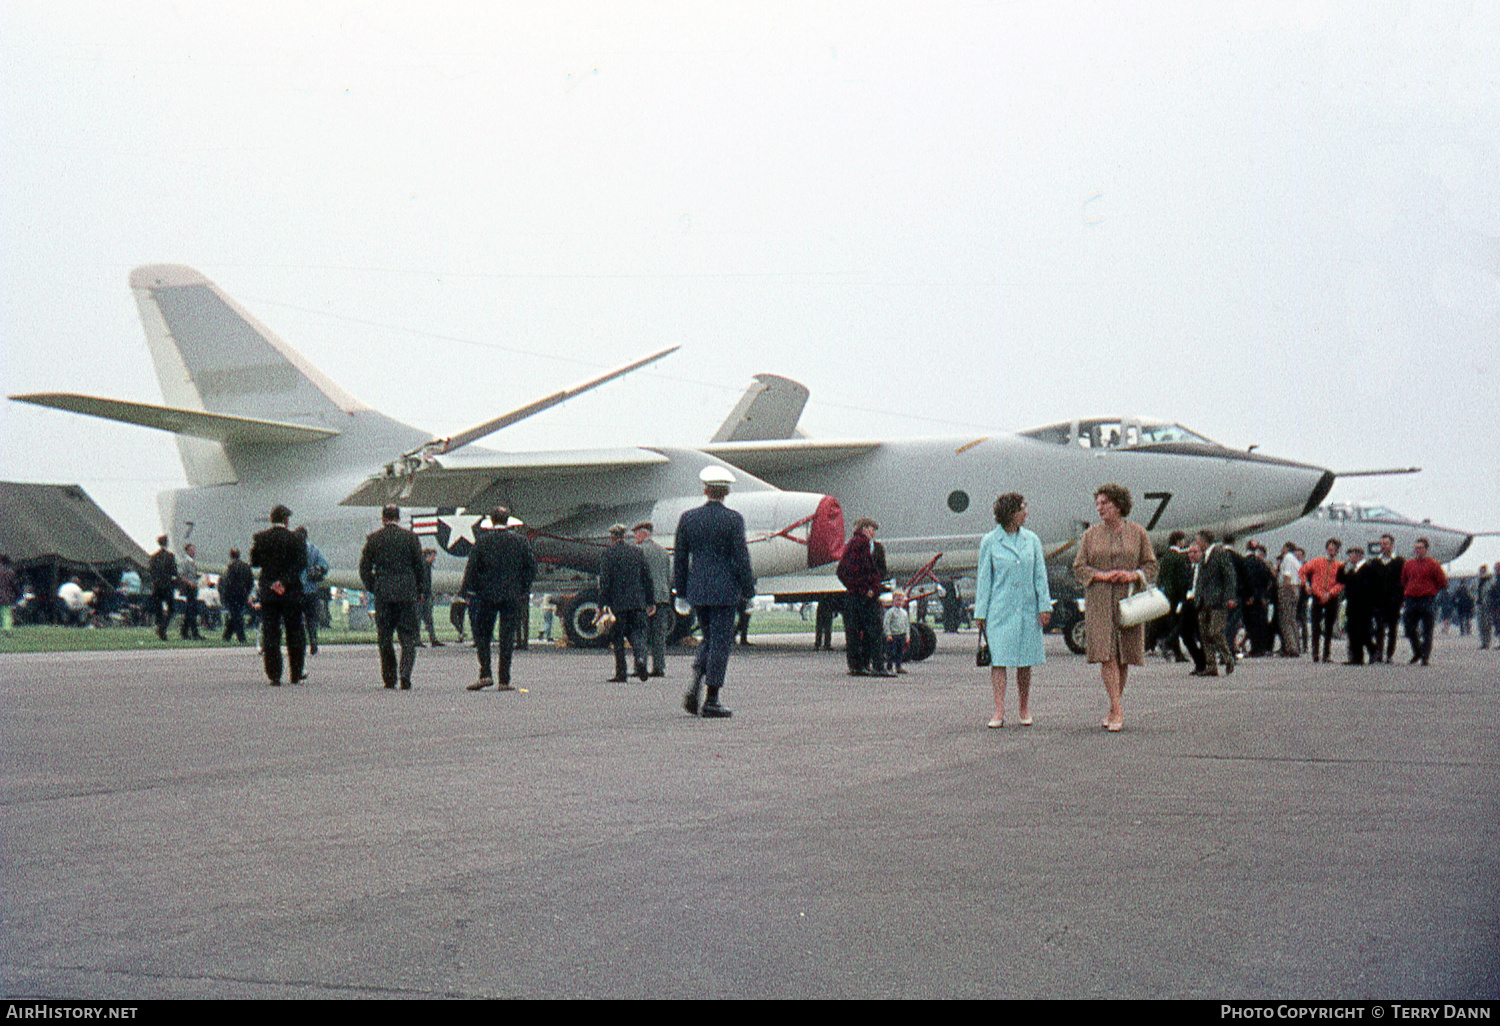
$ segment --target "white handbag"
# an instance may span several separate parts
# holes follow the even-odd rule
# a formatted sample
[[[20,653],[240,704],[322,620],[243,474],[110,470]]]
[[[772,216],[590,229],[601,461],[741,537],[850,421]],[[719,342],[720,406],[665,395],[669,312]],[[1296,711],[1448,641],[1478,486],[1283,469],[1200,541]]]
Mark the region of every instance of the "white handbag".
[[[1170,603],[1159,587],[1152,586],[1135,592],[1119,601],[1119,609],[1118,622],[1121,627],[1131,627],[1151,621],[1166,615],[1170,610]]]

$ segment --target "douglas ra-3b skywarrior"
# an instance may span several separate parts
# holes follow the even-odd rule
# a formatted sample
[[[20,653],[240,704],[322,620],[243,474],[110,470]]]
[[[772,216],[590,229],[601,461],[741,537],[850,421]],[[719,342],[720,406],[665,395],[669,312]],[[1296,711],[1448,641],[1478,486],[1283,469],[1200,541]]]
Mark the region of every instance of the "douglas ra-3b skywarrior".
[[[1333,474],[1321,468],[1227,448],[1174,425],[1137,420],[1077,421],[1013,435],[889,441],[825,441],[794,437],[808,390],[784,378],[761,374],[710,444],[701,446],[505,453],[465,448],[480,438],[665,355],[670,349],[533,403],[449,439],[433,439],[354,400],[195,270],[177,265],[140,267],[130,276],[167,406],[48,392],[13,399],[175,432],[189,487],[160,495],[163,523],[176,545],[192,539],[205,557],[217,560],[264,525],[270,506],[284,501],[333,563],[330,582],[356,587],[358,553],[373,519],[350,506],[397,503],[436,536],[445,551],[434,573],[436,590],[454,592],[476,521],[492,506],[503,503],[524,520],[542,561],[592,573],[611,523],[651,519],[661,543],[670,548],[680,512],[701,502],[697,473],[708,464],[731,464],[739,480],[729,503],[746,517],[761,592],[788,599],[839,591],[832,569],[844,539],[843,512],[878,519],[891,573],[905,578],[931,566],[946,577],[973,572],[980,538],[994,525],[989,507],[996,493],[1014,490],[1029,496],[1029,527],[1041,536],[1054,566],[1062,566],[1093,517],[1092,496],[1100,482],[1122,482],[1137,496],[1134,514],[1160,546],[1173,529],[1244,533],[1291,522],[1316,507],[1332,486]],[[591,641],[593,595],[585,588],[565,610],[564,625],[575,640]]]

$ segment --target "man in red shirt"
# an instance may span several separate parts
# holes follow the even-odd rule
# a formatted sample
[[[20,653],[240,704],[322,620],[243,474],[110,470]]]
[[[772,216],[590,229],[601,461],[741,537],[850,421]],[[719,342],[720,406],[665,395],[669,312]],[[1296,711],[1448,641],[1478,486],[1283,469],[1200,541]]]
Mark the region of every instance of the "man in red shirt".
[[[891,676],[885,670],[881,648],[882,632],[879,599],[885,572],[883,555],[874,540],[879,525],[872,518],[861,518],[856,524],[837,567],[837,576],[846,588],[844,615],[846,636],[846,655],[850,676]]]
[[[1440,564],[1428,556],[1429,544],[1427,538],[1419,538],[1414,545],[1414,557],[1404,563],[1400,574],[1405,603],[1405,631],[1414,652],[1409,663],[1429,663],[1435,619],[1435,599],[1447,586],[1448,580]]]
[[[1337,623],[1340,599],[1345,586],[1338,581],[1338,572],[1342,565],[1338,560],[1341,542],[1331,537],[1326,544],[1326,555],[1309,561],[1301,568],[1300,574],[1312,596],[1311,624],[1312,628],[1312,656],[1315,663],[1319,658],[1319,640],[1322,636],[1322,661],[1329,662],[1332,637]]]

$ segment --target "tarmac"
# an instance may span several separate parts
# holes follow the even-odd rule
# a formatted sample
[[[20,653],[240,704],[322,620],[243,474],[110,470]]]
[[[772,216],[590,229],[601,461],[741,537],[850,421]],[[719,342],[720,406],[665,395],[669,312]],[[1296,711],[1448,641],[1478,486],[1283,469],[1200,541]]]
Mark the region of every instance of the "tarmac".
[[[1129,676],[1123,733],[1100,730],[1106,703],[1098,672],[1052,637],[1033,689],[1035,726],[985,730],[992,700],[969,635],[940,635],[938,653],[894,681],[847,677],[841,652],[813,653],[809,637],[767,638],[734,653],[724,699],[733,720],[694,720],[680,709],[688,656],[674,651],[665,680],[610,686],[606,653],[533,647],[516,656],[517,693],[465,692],[475,674],[472,648],[423,649],[410,693],[381,689],[372,647],[325,647],[303,685],[268,688],[253,649],[0,656],[0,834],[0,988],[8,998],[1112,998],[1493,1000],[1500,995],[1500,657],[1469,638],[1438,637],[1432,666],[1370,666],[1247,659],[1233,676],[1202,680],[1156,658]]]

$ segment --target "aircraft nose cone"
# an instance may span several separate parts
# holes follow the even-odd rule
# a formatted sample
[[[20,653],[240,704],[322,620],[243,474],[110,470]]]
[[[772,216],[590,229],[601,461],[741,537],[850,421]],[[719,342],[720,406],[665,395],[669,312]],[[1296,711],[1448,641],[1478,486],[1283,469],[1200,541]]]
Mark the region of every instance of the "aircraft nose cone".
[[[1335,475],[1329,471],[1325,471],[1320,478],[1304,508],[1302,515],[1307,516],[1319,507],[1331,490],[1335,480]]]
[[[816,568],[837,560],[841,555],[845,532],[842,508],[835,498],[825,495],[820,501],[809,525],[807,553],[807,564],[809,568]]]

